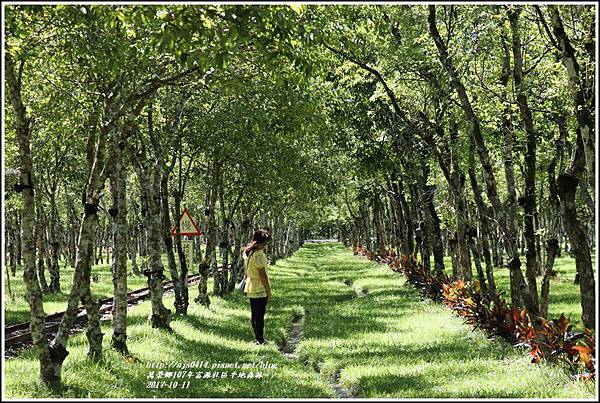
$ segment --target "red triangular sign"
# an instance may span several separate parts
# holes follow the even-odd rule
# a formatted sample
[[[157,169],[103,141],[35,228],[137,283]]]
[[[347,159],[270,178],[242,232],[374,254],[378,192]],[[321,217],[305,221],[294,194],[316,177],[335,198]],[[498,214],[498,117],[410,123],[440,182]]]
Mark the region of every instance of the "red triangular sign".
[[[197,236],[201,235],[200,229],[196,223],[191,216],[189,211],[185,208],[181,215],[179,222],[179,226],[180,230],[179,234],[177,234],[177,227],[173,227],[171,231],[173,236],[179,235],[192,236]]]

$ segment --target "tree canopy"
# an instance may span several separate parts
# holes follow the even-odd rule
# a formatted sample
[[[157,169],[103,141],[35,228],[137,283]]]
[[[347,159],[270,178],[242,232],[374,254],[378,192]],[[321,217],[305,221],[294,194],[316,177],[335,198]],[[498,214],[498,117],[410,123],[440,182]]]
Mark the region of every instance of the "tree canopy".
[[[494,284],[494,268],[506,266],[510,269],[512,303],[526,308],[533,317],[545,317],[554,258],[563,248],[576,258],[585,327],[594,328],[594,278],[592,264],[595,204],[595,6],[589,5],[225,5],[116,5],[9,5],[5,7],[5,135],[4,139],[5,227],[11,256],[16,254],[15,229],[26,244],[32,313],[42,308],[34,297],[44,283],[44,264],[35,260],[46,252],[53,260],[46,266],[53,280],[50,291],[59,286],[59,258],[77,269],[68,304],[74,309],[81,299],[92,315],[94,301],[87,291],[97,247],[124,251],[123,260],[114,259],[114,267],[125,264],[132,247],[145,257],[144,266],[153,295],[153,327],[168,327],[170,311],[162,305],[163,252],[169,255],[167,272],[177,283],[177,313],[186,313],[188,271],[203,274],[197,302],[210,304],[206,287],[210,269],[214,279],[213,295],[223,295],[232,289],[241,267],[240,250],[253,229],[268,227],[274,235],[274,260],[290,253],[309,237],[337,237],[346,244],[413,257],[439,277],[445,273],[444,256],[451,256],[452,277],[478,282],[490,300],[499,296]],[[202,225],[204,250],[195,265],[184,258],[180,238],[169,236],[185,206]],[[60,369],[71,324],[64,318],[63,331],[46,349],[64,352],[47,356]],[[216,249],[224,258],[222,271],[217,269]],[[101,333],[100,344],[91,354],[101,355]]]

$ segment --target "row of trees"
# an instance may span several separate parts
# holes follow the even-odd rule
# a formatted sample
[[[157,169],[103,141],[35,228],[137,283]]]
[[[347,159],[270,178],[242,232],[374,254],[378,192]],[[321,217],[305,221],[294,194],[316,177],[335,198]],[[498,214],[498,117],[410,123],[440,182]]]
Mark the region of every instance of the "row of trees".
[[[164,271],[175,282],[175,313],[184,315],[191,300],[187,279],[191,270],[202,275],[194,301],[209,306],[208,277],[213,276],[213,298],[231,292],[240,270],[240,248],[254,228],[267,227],[273,232],[272,261],[293,252],[313,228],[338,229],[343,240],[381,251],[395,248],[399,254],[418,255],[427,269],[441,276],[445,257],[450,254],[455,278],[478,279],[487,298],[495,295],[494,268],[506,263],[510,270],[512,301],[537,317],[545,317],[554,258],[566,244],[576,260],[585,326],[594,328],[594,279],[590,253],[595,209],[594,100],[594,9],[590,6],[184,6],[10,6],[6,9],[7,183],[15,191],[7,194],[7,250],[14,273],[21,259],[31,310],[33,339],[40,356],[42,380],[50,385],[59,385],[69,332],[79,301],[87,307],[89,358],[101,359],[102,351],[97,302],[90,295],[90,276],[103,245],[112,247],[114,294],[113,347],[127,354],[126,317],[127,261],[144,256],[142,271],[152,291],[152,327],[168,328],[172,313],[162,302]],[[49,293],[60,288],[61,257],[75,268],[66,314],[54,340],[48,345],[43,335],[42,291],[46,269],[50,276]],[[170,236],[184,206],[206,229],[205,251],[196,248],[198,266],[186,262],[180,238]],[[217,269],[217,253],[222,254],[223,270]],[[542,276],[541,292],[537,290],[536,276]]]
[[[353,187],[340,202],[347,206],[347,216],[341,215],[341,236],[349,242],[380,252],[393,248],[405,255],[419,255],[425,268],[440,276],[444,271],[444,256],[451,255],[453,277],[478,280],[487,299],[497,294],[493,268],[500,266],[505,255],[510,273],[510,295],[515,306],[524,306],[533,318],[546,317],[554,260],[566,243],[576,263],[584,326],[595,328],[595,283],[591,255],[593,244],[595,201],[594,104],[595,25],[593,7],[525,6],[508,6],[355,8],[353,26],[341,28],[332,23],[333,34],[322,44],[344,62],[333,74],[341,80],[353,69],[360,69],[343,89],[355,110],[350,112],[342,103],[337,111],[342,141],[351,157]],[[541,291],[535,280],[541,276]]]
[[[6,151],[9,183],[14,190],[8,197],[7,224],[9,261],[14,274],[21,263],[31,312],[32,337],[40,358],[42,379],[47,385],[60,386],[62,365],[68,354],[67,343],[79,302],[86,306],[89,359],[102,360],[102,339],[97,302],[90,293],[90,277],[104,246],[111,245],[114,298],[112,346],[127,355],[127,261],[131,258],[133,271],[137,272],[136,255],[145,256],[141,272],[147,277],[151,295],[152,313],[149,319],[152,327],[168,329],[173,313],[163,304],[163,281],[168,275],[174,283],[175,314],[186,315],[190,299],[188,276],[193,271],[201,274],[195,301],[209,307],[208,280],[212,272],[213,296],[224,296],[233,290],[242,266],[241,249],[256,227],[271,229],[270,253],[273,264],[302,245],[301,227],[311,204],[329,194],[330,180],[320,178],[327,147],[321,118],[315,113],[321,104],[319,88],[306,86],[308,78],[290,38],[297,12],[290,8],[150,6],[11,6],[7,8],[5,57],[8,118]],[[60,292],[61,258],[75,269],[65,314],[56,335],[49,344],[45,337],[42,292]],[[205,252],[196,244],[198,266],[186,261],[180,236],[170,235],[186,205],[204,225]],[[50,285],[45,284],[45,270],[50,274]],[[223,263],[217,268],[217,250]]]

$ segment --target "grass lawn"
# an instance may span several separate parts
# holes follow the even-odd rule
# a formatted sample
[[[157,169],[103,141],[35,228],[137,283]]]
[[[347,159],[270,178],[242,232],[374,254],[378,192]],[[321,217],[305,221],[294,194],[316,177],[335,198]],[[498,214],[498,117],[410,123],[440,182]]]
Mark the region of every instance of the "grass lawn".
[[[10,278],[11,282],[11,286],[14,298],[9,297],[7,281],[4,278],[5,298],[4,302],[5,322],[6,325],[29,321],[29,306],[25,297],[26,293],[26,288],[22,276],[22,270],[18,267],[16,276]],[[71,267],[65,267],[61,260],[60,280],[61,292],[54,294],[46,294],[43,296],[45,313],[49,314],[65,310],[70,290],[72,285],[74,269]],[[113,295],[113,290],[111,264],[101,264],[93,266],[92,273],[98,275],[98,281],[91,281],[91,287],[92,294],[95,299],[110,297]],[[146,276],[136,276],[132,274],[131,263],[128,261],[128,291],[146,287]],[[49,285],[50,280],[48,273],[46,271],[46,278]]]
[[[111,334],[110,323],[105,323],[106,360],[98,365],[85,360],[87,342],[84,333],[71,337],[63,372],[64,390],[59,394],[52,394],[37,381],[37,363],[31,350],[5,362],[5,396],[9,398],[72,397],[105,397],[109,398],[158,397],[166,398],[183,397],[336,397],[326,378],[332,374],[339,374],[339,382],[360,398],[408,397],[594,398],[595,383],[586,384],[572,380],[562,367],[548,364],[532,365],[524,352],[514,348],[502,340],[488,340],[484,334],[465,325],[440,304],[424,301],[402,276],[383,266],[352,255],[350,251],[339,244],[307,244],[292,257],[280,261],[269,270],[274,296],[267,309],[265,337],[273,343],[261,347],[252,343],[248,304],[243,294],[237,292],[225,299],[212,297],[211,309],[192,304],[187,317],[178,317],[172,323],[174,333],[151,329],[147,320],[151,305],[147,301],[129,312],[128,345],[138,362],[130,363],[109,348]],[[227,363],[268,363],[277,367],[261,370],[262,378],[246,379],[235,378],[191,379],[189,388],[182,388],[181,378],[176,388],[148,388],[152,369],[147,365],[157,361],[170,363],[162,370],[176,371],[176,363],[207,361],[209,365]],[[305,315],[304,332],[296,350],[297,357],[290,359],[279,353],[276,343],[284,338],[293,317],[300,313]],[[164,303],[170,307],[173,301],[168,297]]]
[[[9,298],[8,284],[5,278],[4,283],[4,300],[5,324],[9,325],[29,321],[29,306],[25,297],[26,293],[26,288],[23,280],[21,267],[19,266],[15,277],[10,278],[12,291],[14,298]],[[47,294],[43,296],[45,313],[50,314],[65,310],[70,290],[72,285],[74,269],[60,260],[60,276],[61,292],[56,294]],[[98,281],[90,283],[93,297],[97,299],[111,297],[113,296],[113,291],[111,263],[94,265],[92,273],[98,275]],[[135,276],[132,270],[131,261],[128,259],[128,291],[147,287],[147,278],[143,275]],[[166,277],[171,278],[168,268],[166,255],[162,255],[162,260]],[[196,274],[198,267],[196,263],[189,274]],[[142,270],[142,258],[137,258],[138,267]],[[221,259],[217,251],[217,263],[221,264]],[[50,282],[49,274],[46,270],[46,281]],[[105,262],[111,261],[110,254],[108,260],[105,253]],[[178,258],[176,254],[176,262]]]

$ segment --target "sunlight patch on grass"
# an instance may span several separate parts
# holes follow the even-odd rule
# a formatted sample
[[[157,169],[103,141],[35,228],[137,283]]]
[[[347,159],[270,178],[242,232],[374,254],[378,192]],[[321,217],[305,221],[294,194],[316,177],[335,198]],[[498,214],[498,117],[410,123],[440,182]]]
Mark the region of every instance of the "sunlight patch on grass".
[[[173,333],[151,328],[147,319],[151,305],[147,300],[129,312],[128,345],[137,362],[131,363],[110,348],[111,326],[109,322],[103,324],[105,355],[104,363],[94,364],[86,359],[87,341],[83,333],[70,338],[63,376],[65,387],[60,397],[165,397],[269,397],[273,398],[336,397],[327,382],[327,377],[340,373],[340,383],[361,398],[446,397],[506,397],[510,398],[541,397],[593,398],[595,383],[573,382],[562,367],[545,363],[532,366],[526,353],[513,347],[504,340],[491,340],[481,331],[472,329],[442,305],[423,299],[401,276],[385,267],[353,255],[340,244],[306,245],[290,258],[280,261],[269,269],[274,295],[267,307],[265,337],[272,343],[260,346],[253,343],[248,302],[243,294],[236,292],[224,298],[211,296],[211,309],[192,303],[186,317],[173,316]],[[277,368],[265,369],[263,379],[222,379],[207,381],[193,378],[189,389],[148,389],[149,363],[161,361],[188,362],[196,360],[214,362],[267,362],[276,364]],[[30,349],[14,359],[6,360],[6,397],[57,397],[36,380],[37,363]],[[285,338],[293,318],[304,315],[303,334],[295,350],[298,358],[291,360],[279,353],[277,344]],[[553,289],[571,299],[570,287]],[[369,290],[364,297],[357,298],[355,287]],[[172,311],[173,295],[163,300]],[[197,295],[197,287],[190,288],[190,300]]]

